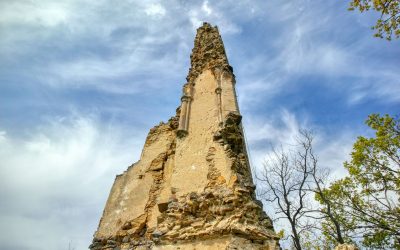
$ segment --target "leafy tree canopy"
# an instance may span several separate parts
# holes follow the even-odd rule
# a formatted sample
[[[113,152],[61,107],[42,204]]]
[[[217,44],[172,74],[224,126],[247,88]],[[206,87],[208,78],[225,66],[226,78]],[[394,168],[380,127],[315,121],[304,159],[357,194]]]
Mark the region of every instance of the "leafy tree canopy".
[[[341,219],[340,221],[345,230],[354,233],[354,236],[360,236],[363,240],[363,245],[380,249],[387,247],[400,249],[400,130],[400,120],[387,115],[383,116],[372,114],[365,123],[375,131],[375,137],[369,138],[359,137],[354,145],[351,155],[351,161],[345,163],[345,167],[350,174],[345,178],[334,182],[328,189],[324,190],[326,195],[334,205],[336,212]],[[326,231],[329,235],[329,224]]]
[[[372,27],[376,32],[373,36],[381,38],[385,37],[387,40],[391,40],[393,37],[400,38],[400,0],[351,0],[349,10],[353,11],[357,9],[361,12],[364,12],[372,9],[380,13],[380,17],[377,19],[376,24]]]

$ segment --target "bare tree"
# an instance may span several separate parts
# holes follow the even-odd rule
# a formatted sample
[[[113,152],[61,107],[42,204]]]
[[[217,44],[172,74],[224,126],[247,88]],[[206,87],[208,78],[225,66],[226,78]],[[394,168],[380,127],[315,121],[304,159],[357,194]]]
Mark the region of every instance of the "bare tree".
[[[310,167],[311,184],[308,189],[315,194],[315,198],[320,202],[322,206],[318,208],[316,212],[320,214],[318,217],[313,217],[317,220],[325,219],[331,223],[325,225],[330,227],[330,230],[324,230],[330,234],[330,235],[337,243],[344,244],[345,242],[343,235],[342,230],[341,224],[337,216],[334,211],[332,202],[328,194],[324,191],[327,186],[329,178],[329,171],[326,169],[318,168],[318,159],[314,154],[313,150],[310,151],[311,169]],[[312,149],[312,135],[308,133],[304,135],[305,143],[309,144]],[[320,227],[317,229],[322,230]],[[321,225],[321,223],[318,224]]]
[[[291,233],[290,238],[295,249],[299,250],[303,249],[302,244],[305,241],[302,239],[303,235],[309,235],[316,231],[321,231],[322,220],[329,221],[328,225],[333,227],[331,238],[333,239],[334,243],[344,243],[340,224],[336,217],[331,205],[329,198],[323,191],[327,184],[329,177],[329,172],[325,169],[318,167],[318,159],[313,149],[313,137],[312,133],[306,130],[300,130],[296,145],[289,150],[284,151],[281,146],[280,150],[273,149],[272,154],[265,161],[261,176],[256,176],[263,188],[260,195],[264,200],[275,204],[275,208],[276,220],[284,219],[289,223]],[[320,204],[313,200],[312,195],[317,198]]]
[[[330,222],[328,224],[324,224],[332,228],[326,232],[329,232],[330,236],[334,239],[335,243],[339,243],[341,244],[345,243],[343,232],[339,218],[339,216],[335,213],[331,199],[328,194],[324,191],[328,185],[329,177],[329,169],[318,166],[318,158],[315,153],[313,149],[313,135],[310,131],[304,130],[300,130],[301,140],[298,142],[301,144],[301,148],[308,151],[308,155],[309,159],[308,162],[309,166],[307,167],[309,171],[310,182],[308,182],[308,190],[314,194],[314,196],[320,203],[322,205],[315,210],[309,210],[312,214],[307,215],[307,217],[317,220],[323,219]],[[322,230],[321,223],[317,223],[319,226],[316,227],[316,229]],[[314,214],[318,214],[316,218]]]
[[[293,152],[294,151],[286,152],[281,148],[280,150],[273,149],[272,155],[265,161],[263,170],[259,179],[263,185],[263,189],[261,195],[267,202],[272,202],[276,205],[275,214],[277,215],[276,220],[285,219],[289,222],[291,231],[291,239],[295,249],[302,250],[301,241],[301,235],[303,230],[307,230],[310,225],[303,219],[308,210],[306,205],[309,192],[308,189],[310,179],[309,172],[309,158],[310,148],[304,147],[301,151]]]

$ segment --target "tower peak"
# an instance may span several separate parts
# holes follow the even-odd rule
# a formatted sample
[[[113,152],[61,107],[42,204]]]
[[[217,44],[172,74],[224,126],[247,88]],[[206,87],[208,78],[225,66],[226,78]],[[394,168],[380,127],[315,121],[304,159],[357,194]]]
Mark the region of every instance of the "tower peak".
[[[198,28],[194,43],[194,48],[192,49],[191,60],[191,67],[188,74],[187,79],[186,77],[188,83],[193,84],[197,76],[202,72],[207,69],[221,68],[226,69],[232,73],[232,68],[229,64],[222,39],[219,33],[218,27],[216,26],[213,27],[210,23],[204,22],[202,26]]]

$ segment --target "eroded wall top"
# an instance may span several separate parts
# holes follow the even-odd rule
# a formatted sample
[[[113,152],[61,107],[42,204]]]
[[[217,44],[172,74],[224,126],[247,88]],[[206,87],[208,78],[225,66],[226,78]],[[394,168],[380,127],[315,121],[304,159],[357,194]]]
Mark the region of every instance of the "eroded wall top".
[[[197,29],[197,32],[191,56],[191,67],[188,74],[187,79],[188,83],[193,84],[198,75],[202,73],[206,69],[212,69],[217,67],[229,70],[232,74],[232,68],[229,64],[225,51],[222,39],[220,35],[217,26],[213,27],[208,23],[204,23],[201,27]]]

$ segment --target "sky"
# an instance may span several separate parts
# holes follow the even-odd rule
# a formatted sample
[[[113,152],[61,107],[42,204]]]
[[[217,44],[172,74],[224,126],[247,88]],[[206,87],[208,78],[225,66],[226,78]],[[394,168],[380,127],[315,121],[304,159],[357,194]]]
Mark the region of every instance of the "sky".
[[[330,169],[337,179],[345,173],[342,164],[349,156],[353,144],[358,135],[371,136],[373,132],[363,123],[370,113],[399,115],[400,93],[400,39],[389,42],[374,37],[371,28],[378,14],[371,13],[363,14],[347,11],[348,1],[320,0],[199,1],[79,0],[0,0],[0,250],[87,249],[95,231],[115,176],[139,159],[140,153],[149,129],[174,115],[190,64],[189,58],[197,28],[205,21],[219,27],[230,63],[236,76],[238,98],[253,169],[260,169],[265,158],[274,146],[288,147],[293,144],[300,127],[313,130],[315,138],[314,145],[322,165]]]

